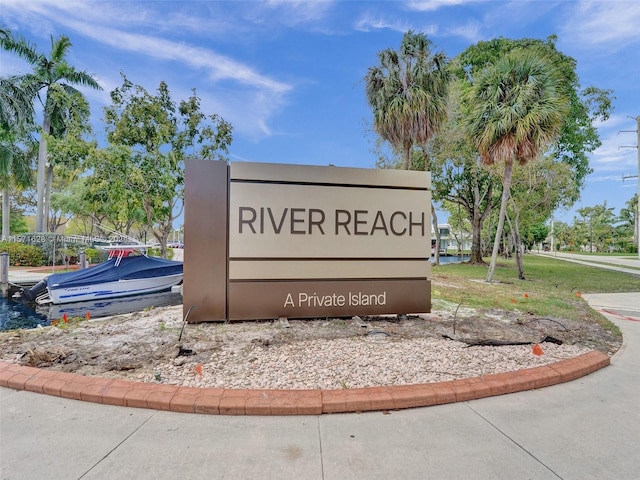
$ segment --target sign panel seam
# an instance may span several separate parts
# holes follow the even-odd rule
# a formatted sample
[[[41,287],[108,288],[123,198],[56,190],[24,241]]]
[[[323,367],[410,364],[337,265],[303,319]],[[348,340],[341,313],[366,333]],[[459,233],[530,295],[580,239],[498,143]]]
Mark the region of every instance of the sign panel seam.
[[[262,180],[231,179],[230,183],[277,185],[302,186],[338,187],[347,188],[358,188],[372,190],[370,189],[391,190],[421,191],[430,192],[432,189],[425,187],[418,187],[395,185],[373,185],[332,182],[315,182],[309,181],[305,182],[295,181],[284,181]]]
[[[280,282],[285,283],[295,282],[298,283],[311,283],[334,282],[344,282],[348,281],[367,282],[374,282],[383,281],[388,282],[414,280],[422,281],[424,280],[428,280],[428,277],[386,277],[372,278],[374,277],[361,278],[357,277],[351,278],[335,277],[337,278],[295,278],[273,279],[266,279],[262,278],[252,279],[229,279],[229,283],[276,283]]]

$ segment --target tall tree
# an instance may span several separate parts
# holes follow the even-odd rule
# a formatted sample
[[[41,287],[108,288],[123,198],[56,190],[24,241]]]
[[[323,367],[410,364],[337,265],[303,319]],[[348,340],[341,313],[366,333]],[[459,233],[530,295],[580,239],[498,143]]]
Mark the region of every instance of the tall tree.
[[[611,109],[611,92],[593,87],[581,89],[576,69],[577,61],[557,50],[555,46],[556,36],[550,36],[546,40],[526,38],[518,39],[497,38],[472,45],[456,57],[449,65],[457,80],[450,89],[453,94],[449,104],[452,111],[449,118],[455,121],[465,117],[470,108],[462,95],[458,95],[458,91],[468,91],[485,69],[513,50],[522,49],[537,52],[539,55],[550,59],[560,76],[562,90],[569,99],[570,105],[570,114],[566,116],[557,139],[548,149],[546,153],[555,162],[565,163],[571,167],[575,187],[567,184],[563,195],[568,205],[572,205],[579,197],[586,176],[591,172],[587,155],[600,145],[595,122],[607,119]],[[457,145],[464,144],[448,127],[449,132],[443,133],[439,142],[453,144],[443,150],[448,153],[447,162],[455,161],[459,164],[463,159],[470,164],[464,171],[473,171],[473,163],[477,163],[478,153],[465,155],[469,148],[460,149]],[[562,186],[550,184],[549,188],[556,189]],[[438,179],[434,177],[434,188],[437,188]],[[471,144],[473,139],[466,139]]]
[[[9,30],[3,29],[0,32],[0,43],[3,49],[15,53],[33,67],[32,72],[21,75],[21,80],[24,86],[35,93],[32,102],[38,99],[43,109],[43,118],[39,148],[36,185],[37,193],[36,231],[41,232],[46,230],[47,212],[44,210],[51,192],[51,185],[47,178],[47,135],[57,136],[64,131],[66,114],[64,106],[56,101],[62,96],[50,95],[50,91],[57,86],[69,95],[82,95],[74,86],[85,86],[100,90],[100,86],[93,76],[85,71],[80,71],[68,63],[66,57],[72,45],[68,37],[62,35],[55,39],[51,35],[51,50],[48,56],[37,51],[36,47],[31,44],[23,37],[13,35]]]
[[[442,52],[432,53],[432,43],[424,34],[408,31],[403,37],[399,51],[386,49],[378,53],[379,65],[370,68],[365,78],[367,100],[372,109],[374,119],[373,124],[377,133],[402,153],[403,169],[409,169],[411,162],[411,151],[414,146],[425,146],[446,118],[446,104],[449,76],[446,57]]]
[[[123,85],[111,92],[112,105],[105,109],[105,115],[108,140],[118,155],[124,154],[123,161],[114,167],[121,168],[121,175],[128,177],[128,182],[120,187],[134,193],[131,200],[136,200],[144,213],[146,225],[161,245],[162,255],[166,255],[166,242],[173,229],[173,220],[181,214],[184,184],[184,159],[188,156],[206,159],[225,159],[232,139],[232,126],[217,115],[206,116],[200,110],[200,101],[194,89],[191,97],[176,104],[172,98],[166,83],[161,82],[155,94],[151,94],[142,87],[131,82],[123,74]],[[101,169],[95,174],[104,177],[112,174],[112,169]]]
[[[2,238],[8,237],[10,233],[10,189],[13,184],[23,188],[29,185],[31,178],[31,134],[34,128],[34,113],[31,100],[33,93],[22,85],[19,77],[11,76],[0,79],[0,188],[2,192]]]
[[[578,199],[586,177],[592,170],[589,166],[588,154],[600,146],[601,142],[596,127],[597,122],[607,120],[612,110],[612,91],[589,86],[582,89],[577,72],[577,60],[556,49],[557,36],[551,35],[545,40],[532,38],[510,39],[501,37],[486,41],[481,41],[469,47],[454,59],[451,66],[455,76],[464,84],[469,85],[474,83],[476,78],[485,68],[513,50],[520,49],[535,51],[540,55],[548,58],[554,65],[560,77],[562,90],[570,101],[570,111],[563,123],[556,141],[549,148],[549,154],[554,160],[569,164],[572,168],[578,189],[573,190],[572,197],[567,199],[575,203]]]
[[[482,234],[484,222],[500,203],[500,179],[488,169],[482,167],[474,144],[463,129],[463,116],[460,107],[460,84],[453,84],[449,101],[450,114],[446,123],[434,138],[430,145],[433,160],[431,164],[432,180],[432,190],[435,197],[462,207],[471,224],[472,241],[470,263],[475,264],[484,264]]]
[[[402,169],[409,170],[412,166],[412,149],[417,146],[421,147],[418,157],[422,157],[423,169],[430,170],[429,160],[426,156],[428,142],[438,130],[447,117],[447,92],[450,76],[447,66],[446,56],[441,52],[432,53],[432,43],[424,34],[408,31],[403,37],[399,51],[387,49],[378,53],[379,65],[370,68],[365,78],[367,100],[373,111],[373,126],[377,133],[402,155]],[[436,237],[435,264],[439,262],[439,238],[436,211],[432,197],[431,208],[431,217]]]
[[[64,129],[55,135],[45,136],[48,146],[47,183],[50,187],[46,196],[44,211],[48,214],[47,222],[49,231],[55,232],[59,226],[67,221],[62,218],[62,213],[67,215],[68,211],[63,212],[56,208],[52,208],[55,203],[60,204],[59,198],[66,195],[66,191],[88,167],[87,162],[92,153],[97,147],[97,142],[86,138],[91,131],[89,120],[90,111],[88,102],[84,97],[74,92],[70,94],[57,86],[53,86],[48,95],[56,97],[55,102],[61,106],[60,111],[66,116],[62,122]],[[56,202],[51,199],[59,194]]]
[[[499,59],[480,73],[476,81],[466,93],[470,108],[467,124],[469,135],[475,140],[477,149],[484,164],[489,165],[499,163],[504,166],[503,189],[497,230],[486,282],[492,282],[494,276],[510,191],[513,163],[524,164],[535,159],[556,140],[569,111],[569,100],[565,94],[561,77],[552,60],[533,50],[520,49],[512,52]]]

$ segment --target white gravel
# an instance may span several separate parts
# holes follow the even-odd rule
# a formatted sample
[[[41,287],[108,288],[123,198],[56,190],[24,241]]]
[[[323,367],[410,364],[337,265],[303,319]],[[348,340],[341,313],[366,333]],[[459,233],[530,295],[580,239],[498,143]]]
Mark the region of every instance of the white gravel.
[[[542,343],[543,355],[533,355],[532,345],[468,347],[465,343],[445,339],[432,328],[448,317],[448,312],[441,311],[414,323],[411,335],[408,323],[386,324],[387,335],[378,323],[363,329],[362,324],[339,320],[334,323],[322,320],[294,323],[289,328],[276,322],[257,323],[188,325],[181,343],[175,344],[182,329],[182,306],[175,306],[82,323],[70,330],[37,329],[28,335],[20,332],[0,335],[0,359],[20,363],[25,352],[42,351],[66,361],[53,364],[49,368],[62,369],[72,356],[76,358],[75,371],[80,374],[137,381],[194,387],[269,389],[334,389],[430,383],[513,371],[552,363],[588,352],[590,348],[565,342],[561,345]],[[198,354],[191,356],[175,356],[182,344]],[[490,321],[499,326],[504,322],[498,318]],[[143,355],[138,359],[131,357],[135,352]]]
[[[183,364],[155,364],[153,372],[138,374],[137,380],[147,382],[160,382],[167,384],[197,387],[270,389],[333,389],[430,383],[513,371],[552,363],[588,352],[588,348],[569,345],[542,344],[544,355],[534,356],[531,346],[470,347],[463,343],[453,341],[427,338],[398,340],[359,337],[343,339],[320,339],[279,346],[255,346],[249,351],[237,351],[224,347],[213,355],[208,362],[176,361]]]

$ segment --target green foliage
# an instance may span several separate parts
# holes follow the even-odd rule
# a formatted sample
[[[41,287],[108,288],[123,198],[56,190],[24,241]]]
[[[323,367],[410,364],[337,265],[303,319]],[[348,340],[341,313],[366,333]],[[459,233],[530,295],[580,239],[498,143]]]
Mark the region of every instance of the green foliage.
[[[67,62],[67,55],[72,44],[69,38],[63,35],[55,39],[51,36],[51,49],[48,56],[37,51],[36,47],[20,36],[14,35],[8,29],[1,29],[0,34],[0,47],[17,55],[32,67],[31,72],[16,77],[20,79],[20,84],[27,88],[29,94],[20,100],[33,104],[36,100],[44,105],[43,111],[42,132],[38,154],[38,164],[36,184],[37,190],[36,232],[46,231],[46,217],[48,213],[49,195],[52,189],[51,180],[53,176],[53,163],[47,164],[48,149],[47,142],[49,136],[59,138],[65,135],[72,117],[77,113],[81,115],[84,110],[76,100],[82,98],[82,94],[74,86],[83,86],[101,90],[100,86],[90,73],[77,70]]]
[[[150,256],[154,256],[158,257],[162,256],[162,248],[152,247],[147,250],[147,255]],[[166,253],[165,254],[165,258],[172,259],[174,254],[172,249],[167,249]]]
[[[84,250],[86,258],[88,263],[92,264],[99,263],[104,260],[104,251],[93,248],[85,248]]]
[[[611,92],[591,87],[580,90],[575,60],[556,49],[556,36],[545,39],[514,39],[499,38],[480,42],[469,47],[449,63],[449,69],[455,80],[449,87],[449,119],[442,131],[430,144],[433,195],[435,200],[446,200],[459,205],[465,210],[472,225],[473,248],[472,255],[474,262],[482,263],[481,248],[481,235],[484,223],[490,216],[499,202],[500,187],[497,170],[486,170],[478,168],[478,135],[468,135],[461,126],[471,117],[474,105],[469,99],[472,89],[479,89],[478,84],[487,72],[509,56],[515,58],[526,52],[550,64],[557,77],[557,88],[570,104],[553,142],[545,147],[550,162],[568,165],[571,174],[569,180],[559,167],[553,167],[554,172],[538,174],[539,178],[545,177],[548,182],[545,195],[541,191],[531,199],[528,192],[537,191],[529,187],[513,189],[510,215],[520,211],[522,231],[526,231],[529,224],[543,222],[557,206],[571,207],[578,198],[586,176],[590,171],[587,154],[600,145],[594,122],[607,118],[611,110]],[[485,121],[492,115],[500,114],[500,108],[489,103],[499,98],[497,94],[478,103],[486,109],[475,118]],[[512,106],[512,112],[528,111],[532,98],[525,97],[524,90],[512,90],[512,94],[521,96],[523,103],[518,107]],[[518,130],[514,130],[513,138],[504,138],[509,142],[528,130],[525,122]],[[500,154],[508,145],[496,145],[489,151]],[[505,127],[496,121],[495,130]],[[505,120],[511,113],[503,109]],[[540,207],[530,207],[534,200]],[[536,219],[531,213],[541,214]],[[504,95],[504,108],[508,109]]]
[[[462,52],[452,64],[452,72],[468,89],[478,74],[488,65],[493,64],[508,53],[518,49],[535,52],[551,61],[560,78],[563,93],[570,101],[570,112],[565,117],[556,141],[551,145],[554,160],[569,164],[574,172],[577,189],[569,200],[573,204],[579,197],[579,191],[583,187],[585,178],[592,170],[589,166],[588,154],[601,145],[595,123],[607,119],[612,111],[612,92],[591,86],[581,89],[577,72],[577,61],[556,49],[557,36],[550,36],[546,40],[527,38],[514,40],[500,37],[487,41],[481,41]]]
[[[40,266],[44,264],[44,257],[43,250],[36,246],[29,245],[19,242],[0,242],[0,252],[8,252],[10,264],[14,266]]]
[[[492,281],[495,269],[511,187],[512,166],[516,163],[522,165],[534,160],[549,147],[558,135],[559,129],[569,111],[569,102],[562,87],[562,77],[552,59],[545,56],[536,49],[520,49],[502,56],[479,73],[470,87],[465,90],[464,101],[468,108],[468,114],[463,121],[468,135],[473,140],[484,165],[504,164],[503,189],[497,230],[487,280]],[[513,231],[518,245],[518,228]],[[523,277],[522,268],[519,273]]]
[[[12,211],[10,218],[10,235],[17,235],[29,232],[29,228],[25,219],[21,212]],[[0,213],[0,223],[2,220],[2,216]]]
[[[550,230],[544,223],[537,223],[528,225],[524,228],[522,234],[522,238],[523,242],[528,249],[531,249],[534,245],[542,242],[546,239],[549,234]]]
[[[373,124],[377,133],[403,155],[403,169],[410,169],[411,149],[415,146],[425,146],[446,118],[447,113],[446,102],[449,79],[446,56],[442,52],[435,53],[431,51],[433,44],[424,34],[410,31],[404,34],[399,51],[388,49],[378,52],[379,64],[369,69],[365,79],[367,100],[372,109],[374,119]]]
[[[466,102],[469,107],[469,115],[465,120],[470,138],[475,139],[475,145],[484,163],[488,165],[498,162],[516,162],[523,164],[536,158],[538,154],[553,142],[569,111],[569,102],[561,87],[561,78],[553,63],[536,51],[516,50],[501,57],[479,74],[471,88],[467,90]]]
[[[94,163],[94,174],[88,184],[87,200],[115,223],[122,222],[141,221],[160,243],[163,256],[166,250],[166,242],[173,229],[172,221],[181,214],[184,185],[184,161],[186,157],[225,160],[228,147],[232,139],[230,125],[217,115],[206,116],[200,110],[200,100],[194,90],[190,98],[177,104],[172,98],[166,83],[162,81],[153,95],[139,85],[135,85],[123,75],[123,84],[111,92],[112,105],[105,109],[107,136],[110,145],[108,149],[96,155]]]

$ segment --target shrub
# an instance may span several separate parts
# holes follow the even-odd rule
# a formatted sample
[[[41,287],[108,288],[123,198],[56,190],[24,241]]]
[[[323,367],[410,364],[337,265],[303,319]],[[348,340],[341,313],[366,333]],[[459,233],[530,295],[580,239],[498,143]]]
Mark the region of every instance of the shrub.
[[[84,249],[86,257],[88,263],[92,264],[99,263],[105,260],[106,258],[105,252],[94,248],[86,248]]]
[[[9,255],[9,261],[12,266],[40,266],[44,264],[44,256],[42,248],[30,245],[26,245],[20,242],[0,242],[0,252],[7,252]]]

